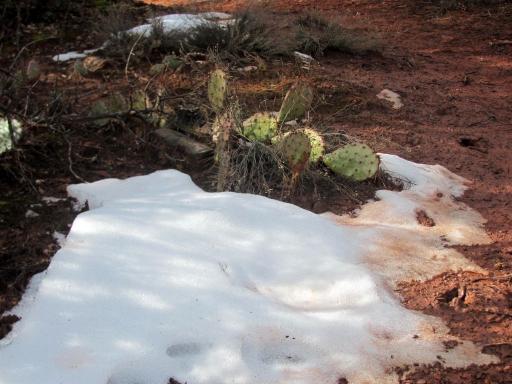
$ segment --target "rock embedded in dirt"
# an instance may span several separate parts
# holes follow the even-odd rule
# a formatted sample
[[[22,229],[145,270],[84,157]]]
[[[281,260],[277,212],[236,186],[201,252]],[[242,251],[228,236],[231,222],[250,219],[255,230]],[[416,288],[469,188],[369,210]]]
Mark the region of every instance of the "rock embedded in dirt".
[[[419,224],[420,224],[427,227],[431,227],[435,226],[435,221],[427,214],[425,210],[421,209],[417,209],[419,210],[416,210],[416,218]]]
[[[378,95],[377,93],[377,98],[387,101],[391,103],[392,103],[392,108],[396,110],[397,110],[401,109],[404,105],[401,100],[401,96],[397,93],[388,89],[383,89]]]

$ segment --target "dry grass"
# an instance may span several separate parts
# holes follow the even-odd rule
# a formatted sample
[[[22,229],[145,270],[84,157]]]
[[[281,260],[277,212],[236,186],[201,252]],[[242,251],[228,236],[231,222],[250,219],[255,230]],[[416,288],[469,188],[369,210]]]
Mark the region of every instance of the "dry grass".
[[[297,45],[297,49],[302,52],[315,56],[320,56],[329,51],[334,51],[355,54],[361,54],[379,51],[379,46],[375,39],[360,33],[344,29],[338,22],[328,19],[317,13],[307,13],[298,17],[297,21],[298,29],[296,35]]]

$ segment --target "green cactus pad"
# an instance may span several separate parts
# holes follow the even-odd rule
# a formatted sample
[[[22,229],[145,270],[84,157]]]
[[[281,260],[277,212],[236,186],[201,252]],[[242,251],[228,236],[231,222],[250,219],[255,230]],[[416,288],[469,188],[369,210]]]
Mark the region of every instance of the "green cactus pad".
[[[211,73],[209,82],[208,87],[208,98],[212,107],[217,113],[221,111],[223,107],[227,92],[227,85],[226,74],[222,70],[218,69]]]
[[[309,137],[304,132],[296,131],[294,132],[290,132],[280,140],[278,147],[279,151],[287,162],[294,174],[299,174],[304,170],[310,158],[311,151],[312,149]]]
[[[269,140],[277,134],[278,126],[278,121],[274,113],[266,112],[261,113],[257,113],[249,118],[243,122],[242,127],[242,134],[248,139],[252,141],[264,142]]]
[[[364,144],[348,144],[324,156],[323,157],[323,161],[327,167],[337,174],[356,181],[363,181],[375,175],[378,169],[379,164],[379,160],[377,156],[370,147]]]
[[[168,55],[166,56],[165,56],[162,62],[165,66],[173,70],[175,70],[182,66],[184,62],[175,55]]]
[[[125,98],[119,93],[114,93],[112,95],[99,100],[92,105],[89,115],[92,117],[103,115],[127,111],[129,108],[129,104]],[[111,121],[116,119],[108,117],[95,120],[95,124],[99,126],[105,126]]]
[[[315,130],[311,128],[304,128],[297,131],[297,132],[301,132],[305,134],[309,138],[311,147],[311,151],[309,161],[311,163],[316,163],[323,156],[325,149],[324,141],[321,135]],[[278,145],[281,140],[290,134],[290,132],[281,135],[275,136],[272,140],[272,144]]]
[[[304,116],[311,107],[313,99],[313,92],[312,88],[305,84],[297,83],[287,92],[280,110],[278,120],[282,123],[298,119]]]

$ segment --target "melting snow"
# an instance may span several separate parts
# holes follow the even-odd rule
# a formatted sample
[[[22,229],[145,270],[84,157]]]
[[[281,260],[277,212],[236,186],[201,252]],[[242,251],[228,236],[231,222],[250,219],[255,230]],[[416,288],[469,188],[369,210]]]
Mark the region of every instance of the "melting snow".
[[[81,59],[86,57],[96,52],[102,48],[97,48],[95,49],[85,50],[81,52],[76,51],[72,51],[62,54],[60,54],[53,56],[52,60],[58,62],[65,62],[70,60]]]
[[[440,320],[404,309],[387,285],[397,278],[371,256],[381,251],[388,260],[404,258],[384,237],[390,233],[400,241],[414,233],[423,242],[425,236],[437,237],[442,233],[452,242],[484,240],[479,215],[453,202],[450,195],[462,194],[464,181],[441,167],[414,164],[393,156],[381,155],[383,168],[415,183],[409,190],[398,192],[380,191],[378,201],[364,206],[358,218],[332,217],[343,225],[289,204],[248,194],[202,192],[185,174],[171,170],[123,180],[111,179],[69,187],[69,193],[83,203],[87,200],[91,209],[76,218],[63,248],[55,256],[47,271],[33,278],[21,304],[13,311],[23,318],[0,344],[0,384],[56,383],[69,384],[165,384],[171,378],[192,384],[256,383],[277,384],[335,383],[343,376],[351,383],[392,383],[397,379],[389,368],[406,363],[437,361],[438,355],[454,366],[496,361],[494,357],[480,354],[474,345],[467,341],[447,353],[441,341],[452,338]],[[427,230],[414,223],[413,209],[425,203],[438,225]],[[419,255],[414,255],[414,263],[423,263]]]
[[[203,25],[207,25],[211,23],[215,23],[221,25],[226,25],[232,22],[233,18],[230,14],[217,12],[208,12],[196,14],[171,14],[149,19],[146,24],[140,25],[125,31],[130,34],[146,36],[150,34],[152,29],[156,22],[161,23],[164,32],[168,33],[176,31],[186,32]],[[51,59],[57,62],[65,62],[71,60],[80,59],[84,58],[93,53],[97,52],[108,44],[106,41],[101,48],[86,50],[82,52],[74,51],[62,54],[56,55]]]

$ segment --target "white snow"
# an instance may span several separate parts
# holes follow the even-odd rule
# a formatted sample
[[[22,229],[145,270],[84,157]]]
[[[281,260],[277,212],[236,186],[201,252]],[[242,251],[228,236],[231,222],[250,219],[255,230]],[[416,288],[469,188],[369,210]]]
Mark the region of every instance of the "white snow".
[[[54,239],[61,248],[65,245],[66,240],[66,236],[63,233],[56,231],[53,232],[53,237]]]
[[[223,26],[225,26],[233,22],[233,18],[230,14],[218,12],[208,12],[196,14],[171,14],[148,19],[146,24],[139,25],[126,31],[129,34],[148,36],[157,22],[161,23],[164,32],[169,33],[177,31],[186,32],[203,25],[207,25],[213,23]],[[108,45],[106,41],[100,48],[92,49],[81,52],[77,51],[73,51],[53,56],[52,60],[58,62],[66,62],[71,60],[82,59],[98,51]]]
[[[64,198],[60,198],[49,196],[45,197],[42,197],[41,199],[45,204],[50,205],[55,204],[59,202],[67,200]]]
[[[385,190],[378,191],[376,196],[379,200],[365,204],[354,219],[353,215],[340,216],[324,214],[340,224],[357,228],[359,236],[367,238],[367,246],[362,253],[363,260],[392,284],[406,280],[425,280],[445,271],[466,270],[485,273],[483,269],[468,260],[456,250],[446,245],[462,245],[485,244],[492,242],[483,227],[485,220],[481,215],[463,203],[452,199],[462,195],[469,182],[465,179],[452,173],[442,166],[417,164],[393,155],[380,154],[381,168],[394,177],[405,181],[410,187],[400,192]],[[417,210],[424,210],[435,222],[435,227],[424,227],[417,222],[416,215]]]
[[[39,213],[36,212],[30,209],[28,209],[25,214],[25,217],[28,218],[35,218],[40,216]]]
[[[221,25],[227,25],[232,20],[232,16],[228,14],[215,12],[207,12],[209,13],[191,14],[170,14],[151,19],[149,19],[147,24],[137,26],[127,31],[127,33],[141,35],[139,34],[148,35],[151,31],[156,22],[160,22],[164,32],[168,33],[176,31],[183,32],[187,32],[193,29],[204,25],[208,25],[214,23]]]
[[[58,62],[66,62],[72,60],[81,59],[86,57],[96,52],[102,48],[95,48],[97,49],[92,49],[81,51],[83,52],[75,51],[71,51],[66,53],[60,54],[53,56],[52,60]]]
[[[46,272],[34,278],[22,302],[14,312],[22,317],[8,336],[0,342],[0,384],[56,383],[63,384],[165,384],[170,377],[188,384],[246,383],[289,384],[336,383],[339,377],[346,377],[350,383],[392,383],[397,379],[389,368],[406,363],[437,361],[438,355],[454,366],[497,361],[494,357],[480,354],[472,343],[466,342],[447,353],[441,341],[453,338],[441,321],[403,308],[388,287],[390,276],[377,269],[367,254],[378,250],[387,226],[395,235],[410,236],[414,230],[423,231],[412,220],[414,207],[441,190],[445,194],[441,199],[450,210],[450,194],[459,195],[464,188],[462,180],[441,167],[417,165],[393,156],[381,155],[383,167],[399,176],[406,176],[415,185],[403,192],[379,192],[381,200],[364,206],[358,218],[333,217],[346,223],[338,225],[329,219],[281,202],[247,194],[202,192],[185,174],[171,170],[125,180],[108,179],[93,183],[69,186],[69,194],[83,203],[87,200],[91,209],[76,218],[64,246],[55,256]],[[442,212],[434,212],[435,220],[445,217]],[[463,217],[456,216],[457,224],[465,225]],[[384,203],[385,213],[374,208]],[[372,211],[378,215],[372,224]]]

